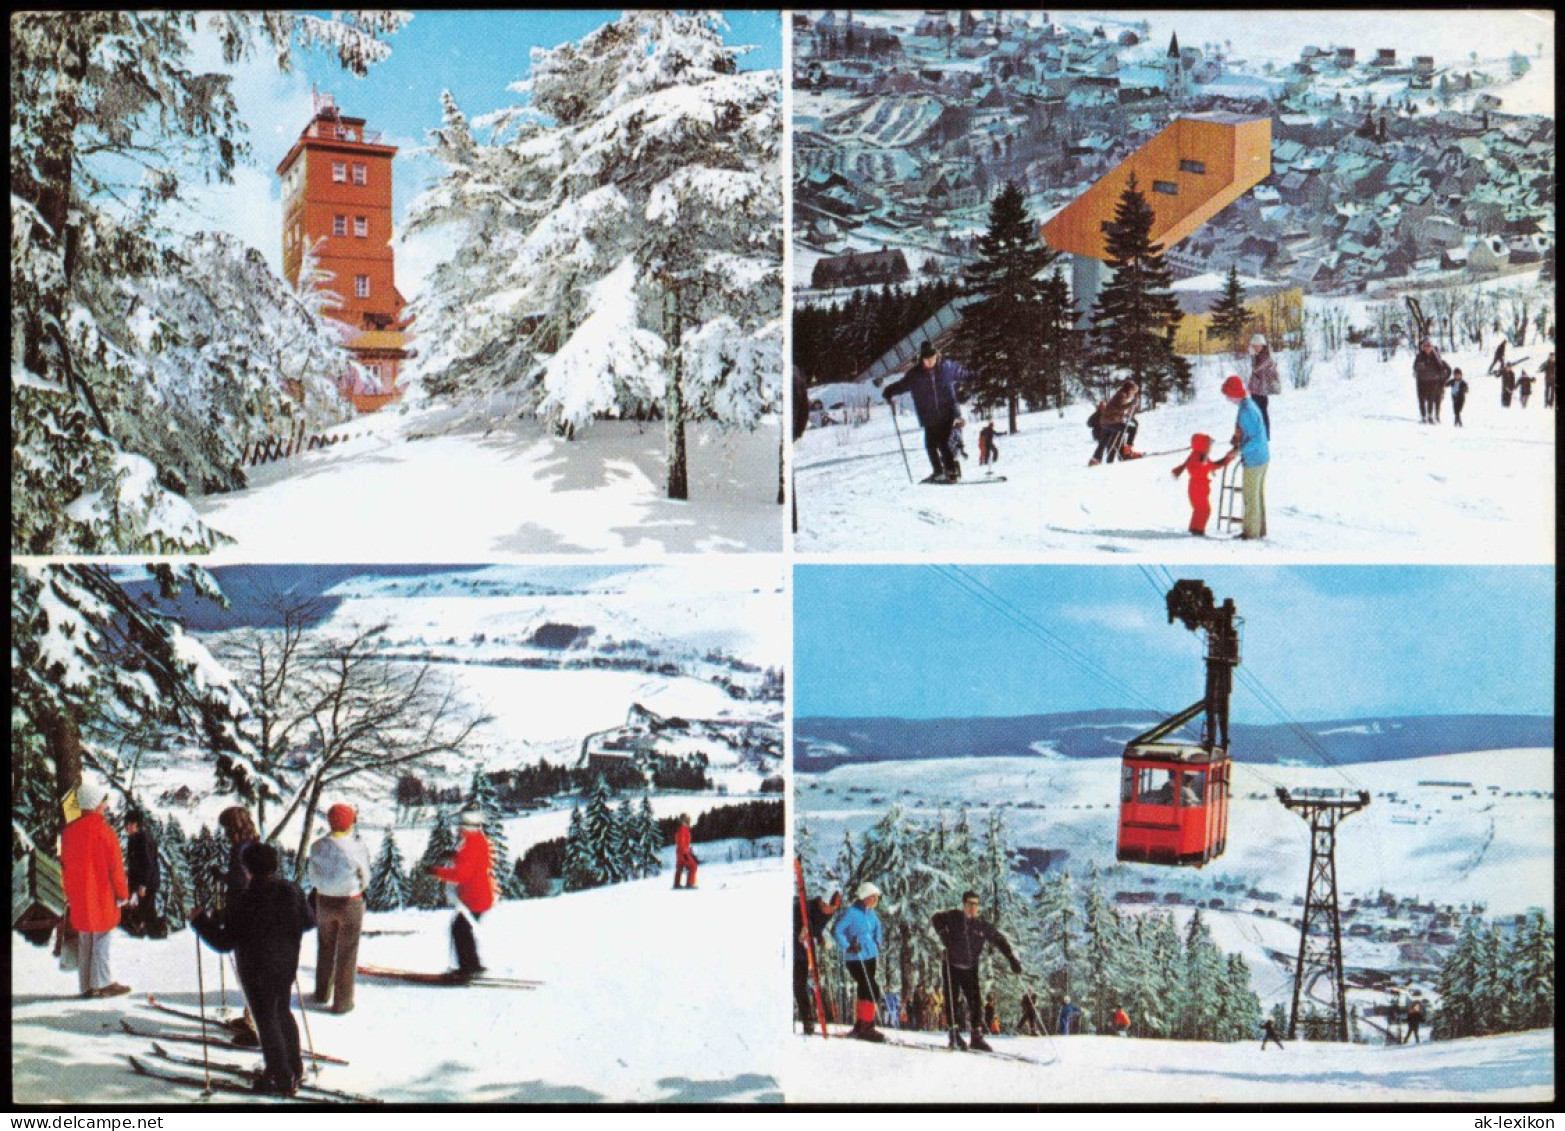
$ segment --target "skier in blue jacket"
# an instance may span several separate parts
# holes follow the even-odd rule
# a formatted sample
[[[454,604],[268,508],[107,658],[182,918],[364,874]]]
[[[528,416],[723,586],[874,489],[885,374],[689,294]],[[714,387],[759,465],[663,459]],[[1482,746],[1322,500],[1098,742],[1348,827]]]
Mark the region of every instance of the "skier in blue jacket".
[[[954,482],[961,477],[960,465],[951,449],[952,431],[958,414],[956,384],[970,379],[970,372],[958,363],[942,358],[932,342],[924,341],[917,361],[904,377],[884,388],[883,395],[886,400],[905,392],[911,395],[919,424],[924,429],[926,450],[933,469],[929,482]]]
[[[1243,539],[1263,539],[1267,535],[1264,483],[1269,464],[1269,447],[1262,413],[1249,394],[1243,382],[1236,376],[1229,376],[1222,388],[1223,393],[1238,409],[1232,450],[1239,453],[1242,465]]]
[[[866,881],[858,886],[852,906],[840,914],[833,928],[833,936],[844,958],[848,972],[855,985],[855,1023],[850,1035],[859,1039],[877,1042],[885,1039],[875,1026],[876,1016],[875,973],[882,935],[880,922],[875,910],[881,894],[875,885]]]

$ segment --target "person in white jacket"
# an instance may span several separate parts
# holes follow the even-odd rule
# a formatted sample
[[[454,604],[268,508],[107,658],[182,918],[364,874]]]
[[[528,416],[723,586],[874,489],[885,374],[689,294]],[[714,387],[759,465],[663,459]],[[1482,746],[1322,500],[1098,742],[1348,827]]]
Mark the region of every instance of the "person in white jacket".
[[[316,899],[317,935],[318,944],[314,1000],[319,1004],[331,1003],[333,1013],[346,1014],[353,1009],[358,947],[365,909],[364,894],[370,880],[371,866],[368,849],[355,832],[356,812],[351,806],[340,803],[330,806],[327,816],[331,832],[311,845],[307,874]]]

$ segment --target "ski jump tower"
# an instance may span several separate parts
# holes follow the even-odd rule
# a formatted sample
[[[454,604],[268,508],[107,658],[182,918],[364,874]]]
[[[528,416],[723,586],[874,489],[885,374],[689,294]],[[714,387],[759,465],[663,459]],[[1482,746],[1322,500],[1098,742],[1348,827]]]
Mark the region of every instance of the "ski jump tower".
[[[1311,829],[1311,849],[1308,885],[1300,931],[1300,941],[1289,1025],[1289,1039],[1297,1038],[1302,996],[1307,985],[1325,977],[1331,990],[1328,1018],[1333,1039],[1343,1043],[1350,1042],[1343,971],[1340,922],[1335,861],[1335,827],[1349,815],[1368,806],[1371,797],[1363,790],[1351,796],[1338,792],[1313,791],[1296,797],[1280,786],[1276,791],[1282,804],[1308,821]]]

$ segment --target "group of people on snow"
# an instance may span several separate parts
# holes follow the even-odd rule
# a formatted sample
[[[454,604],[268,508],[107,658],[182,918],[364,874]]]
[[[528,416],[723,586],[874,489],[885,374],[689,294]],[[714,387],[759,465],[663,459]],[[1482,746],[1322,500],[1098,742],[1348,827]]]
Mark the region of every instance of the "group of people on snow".
[[[306,871],[310,894],[281,874],[278,850],[261,838],[247,809],[235,805],[222,810],[217,822],[230,847],[226,864],[215,877],[222,891],[216,906],[197,909],[190,919],[192,929],[211,949],[230,955],[245,1002],[244,1019],[231,1024],[234,1043],[260,1047],[265,1066],[254,1087],[261,1093],[294,1094],[302,1084],[303,1070],[298,1028],[289,1009],[305,932],[318,930],[313,1002],[341,1015],[353,1010],[358,950],[371,871],[368,849],[356,832],[357,814],[351,805],[336,803],[327,810],[328,833],[311,843]],[[132,809],[124,818],[128,839],[124,851],[107,817],[108,789],[88,780],[74,794],[80,814],[64,827],[59,845],[66,910],[58,931],[61,951],[72,937],[82,998],[107,998],[131,993],[130,987],[115,981],[110,970],[110,941],[117,925],[134,935],[167,934],[156,912],[161,873],[157,849],[142,814]],[[480,809],[464,811],[461,841],[449,865],[431,869],[433,875],[453,885],[458,906],[450,931],[457,962],[452,980],[467,980],[483,972],[472,926],[495,902],[492,856]]]
[[[877,1025],[882,1016],[891,1027],[946,1030],[949,1046],[956,1050],[993,1051],[986,1037],[1001,1032],[994,994],[984,995],[980,982],[980,958],[990,946],[1008,962],[1014,974],[1023,975],[1022,964],[1005,935],[981,915],[982,899],[975,891],[964,891],[960,907],[940,911],[931,917],[930,927],[942,947],[940,986],[918,985],[905,1005],[898,994],[880,984],[878,965],[883,945],[882,925],[877,910],[883,893],[873,882],[859,884],[853,902],[844,908],[841,892],[793,901],[794,945],[793,995],[806,1034],[814,1034],[820,1014],[829,1014],[829,1001],[820,995],[820,973],[828,940],[839,955],[854,990],[854,1022],[847,1036],[875,1043],[886,1040]],[[1017,1031],[1039,1036],[1048,1033],[1032,989],[1023,990]],[[1064,1035],[1079,1031],[1084,1012],[1067,997],[1058,1014],[1055,1032]],[[1108,1023],[1115,1033],[1127,1036],[1132,1022],[1123,1008],[1117,1008]]]

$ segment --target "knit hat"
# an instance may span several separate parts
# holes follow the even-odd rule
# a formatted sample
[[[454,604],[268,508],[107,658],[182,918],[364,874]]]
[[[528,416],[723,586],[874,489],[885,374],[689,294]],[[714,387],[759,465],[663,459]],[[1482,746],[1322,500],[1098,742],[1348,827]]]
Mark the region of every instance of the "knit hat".
[[[1236,399],[1244,399],[1247,395],[1246,385],[1237,375],[1231,375],[1224,382],[1222,386],[1222,392],[1225,397]]]
[[[1204,455],[1210,450],[1212,439],[1209,435],[1202,433],[1196,433],[1192,435],[1190,445],[1193,452],[1198,455]]]
[[[879,888],[872,883],[866,881],[861,883],[856,891],[855,896],[856,900],[863,901],[873,897],[877,897],[882,894]]]
[[[96,782],[84,780],[78,787],[76,794],[77,804],[83,812],[93,811],[99,808],[107,798],[108,794],[104,786]]]
[[[486,822],[485,814],[480,808],[470,808],[462,811],[460,818],[461,824],[466,827],[482,829]]]
[[[344,803],[335,803],[327,810],[327,818],[330,829],[334,832],[345,832],[351,829],[356,821],[356,813],[353,807]]]
[[[1255,334],[1250,341],[1251,348],[1258,348],[1267,346],[1266,338],[1261,334]]]

